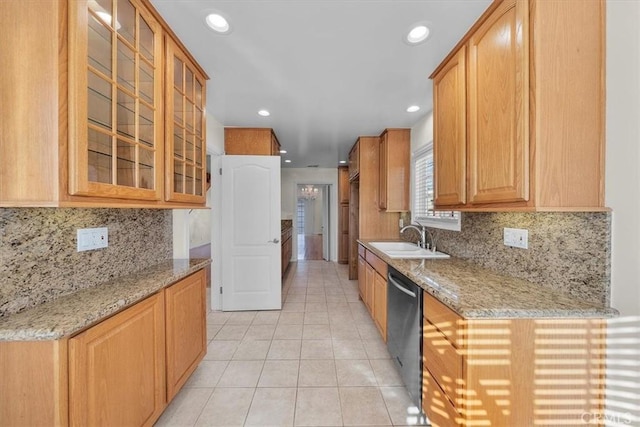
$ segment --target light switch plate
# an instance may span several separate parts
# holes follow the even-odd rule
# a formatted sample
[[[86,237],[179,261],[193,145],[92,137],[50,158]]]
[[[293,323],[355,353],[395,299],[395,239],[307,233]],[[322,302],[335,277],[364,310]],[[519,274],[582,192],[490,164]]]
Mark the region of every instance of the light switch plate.
[[[504,245],[524,249],[528,249],[528,230],[526,229],[504,228]]]
[[[95,228],[77,229],[77,252],[99,249],[108,247],[108,228],[104,227],[102,228]]]

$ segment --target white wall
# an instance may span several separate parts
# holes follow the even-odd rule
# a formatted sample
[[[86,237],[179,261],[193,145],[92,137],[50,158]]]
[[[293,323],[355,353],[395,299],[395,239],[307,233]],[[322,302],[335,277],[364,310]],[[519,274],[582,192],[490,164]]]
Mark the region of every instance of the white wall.
[[[424,146],[429,142],[433,140],[433,111],[430,111],[426,116],[417,123],[411,129],[411,151],[412,153]]]
[[[607,340],[607,371],[606,426],[640,425],[640,172],[640,1],[608,0],[607,5],[607,71],[606,88],[607,92],[606,141],[606,205],[612,209],[612,234],[611,305],[621,312],[620,318],[612,320],[609,325]]]
[[[329,199],[330,207],[330,228],[329,233],[331,241],[330,244],[330,257],[331,261],[337,261],[338,222],[337,219],[338,215],[337,180],[337,168],[282,168],[281,177],[281,199],[282,213],[281,217],[284,219],[293,219],[294,235],[298,235],[295,220],[297,197],[297,188],[298,184],[326,184],[330,185],[330,195]],[[292,261],[297,258],[297,239],[293,239]]]

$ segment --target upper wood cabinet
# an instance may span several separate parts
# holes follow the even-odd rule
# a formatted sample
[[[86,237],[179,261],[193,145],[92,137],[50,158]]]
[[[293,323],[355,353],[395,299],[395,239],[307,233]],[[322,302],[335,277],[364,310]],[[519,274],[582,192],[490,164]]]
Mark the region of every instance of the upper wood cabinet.
[[[378,207],[389,212],[405,212],[410,210],[410,129],[387,129],[380,135],[379,148],[379,170],[378,193]]]
[[[173,40],[167,37],[166,44],[166,145],[166,198],[171,201],[205,203],[206,146],[206,129],[204,105],[206,97],[205,89],[206,85],[206,80],[204,76]]]
[[[347,166],[339,166],[338,169],[338,193],[339,203],[343,204],[344,203],[349,204],[349,185],[350,187],[349,178],[349,171]]]
[[[225,130],[225,154],[230,155],[266,155],[279,156],[281,146],[274,132],[271,128],[239,128],[227,127]]]
[[[359,139],[353,146],[349,153],[348,160],[349,180],[355,180],[359,175],[359,168],[360,148]]]
[[[434,149],[436,208],[465,210],[601,210],[604,205],[604,9],[604,0],[582,1],[496,0],[433,74],[434,84]],[[461,99],[466,84],[466,100]],[[465,147],[467,164],[463,166]]]
[[[435,163],[434,172],[435,205],[457,206],[466,204],[466,61],[466,46],[462,46],[456,54],[433,76],[434,94],[434,140],[439,142],[433,146]]]
[[[204,111],[204,84],[206,77],[148,0],[70,0],[38,3],[39,11],[48,17],[46,25],[32,18],[32,9],[17,2],[0,2],[0,22],[5,29],[2,33],[3,59],[6,69],[0,80],[0,91],[6,120],[0,130],[3,143],[0,149],[0,206],[173,207],[204,206],[202,189],[194,188],[202,183],[204,175],[203,161],[194,153],[192,163],[185,161],[185,187],[192,179],[192,197],[178,197],[164,188],[174,185],[165,176],[170,167],[172,180],[174,163],[166,160],[174,154],[173,140],[165,137],[165,113],[173,115],[174,103],[168,104],[165,95],[166,70],[165,41],[187,59],[202,88],[200,112]],[[196,95],[183,93],[184,98],[196,105]],[[204,145],[204,132],[191,143]],[[194,123],[198,120],[194,112],[190,118]]]

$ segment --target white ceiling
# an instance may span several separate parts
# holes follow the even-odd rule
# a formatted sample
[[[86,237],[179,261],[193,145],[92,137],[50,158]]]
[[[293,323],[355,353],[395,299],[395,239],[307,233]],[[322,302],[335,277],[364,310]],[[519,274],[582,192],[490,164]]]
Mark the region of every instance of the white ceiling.
[[[223,126],[272,127],[287,154],[282,157],[293,160],[287,167],[305,167],[309,165],[336,167],[339,160],[345,160],[351,146],[359,135],[378,135],[386,127],[411,127],[432,109],[432,85],[428,76],[486,8],[491,0],[152,0],[153,4],[209,75],[207,109]],[[404,36],[415,23],[426,23],[431,31],[429,40],[416,46],[410,46],[403,41]],[[220,35],[209,29],[203,20],[209,12],[218,12],[228,19],[232,27],[231,34]],[[422,108],[418,113],[406,113],[406,107],[416,104]],[[265,118],[256,114],[259,109],[268,109],[272,116]]]

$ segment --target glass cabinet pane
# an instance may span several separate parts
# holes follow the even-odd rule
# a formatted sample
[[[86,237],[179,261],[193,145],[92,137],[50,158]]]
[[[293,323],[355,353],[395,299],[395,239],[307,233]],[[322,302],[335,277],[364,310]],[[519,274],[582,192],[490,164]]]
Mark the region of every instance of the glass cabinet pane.
[[[125,43],[118,39],[117,72],[117,81],[122,87],[134,92],[135,90],[135,68],[136,68],[134,52]]]
[[[176,89],[174,89],[174,100],[173,104],[174,112],[174,120],[177,124],[181,125],[183,124],[184,110],[183,103],[184,99],[181,93]]]
[[[135,138],[135,102],[134,98],[125,93],[121,90],[118,90],[117,101],[117,130],[118,134],[132,138]]]
[[[182,128],[176,127],[174,130],[173,142],[174,152],[174,156],[179,159],[183,159],[184,155],[184,138],[183,134],[184,132]]]
[[[194,176],[195,172],[194,167],[190,165],[186,165],[185,168],[185,185],[184,192],[187,194],[194,194],[194,189],[193,191],[194,183]]]
[[[142,59],[139,62],[139,92],[140,98],[144,100],[149,103],[154,103],[154,67]]]
[[[94,73],[90,71],[88,73],[88,103],[87,108],[88,120],[92,123],[103,127],[111,131],[112,125],[112,85]]]
[[[141,188],[154,189],[154,151],[139,147],[139,187]]]
[[[198,137],[202,137],[204,129],[203,128],[203,112],[200,108],[196,107],[195,112],[195,128],[196,134]]]
[[[196,168],[195,190],[195,194],[198,195],[202,195],[202,183],[203,169],[201,168]]]
[[[112,183],[112,140],[111,136],[91,128],[88,128],[88,177],[89,181],[107,183]]]
[[[196,79],[195,86],[195,102],[197,107],[201,110],[203,106],[203,86],[198,79]]]
[[[151,62],[154,62],[154,33],[152,29],[146,21],[142,16],[140,16],[139,25],[140,23],[139,39],[140,37],[139,44],[140,53],[147,59]]]
[[[119,35],[120,35],[132,45],[135,45],[135,18],[136,14],[135,9],[129,0],[118,0],[117,5],[117,12],[116,29]]]
[[[187,98],[188,99],[192,101],[194,100],[194,75],[192,71],[188,68],[186,68],[185,75],[185,86],[184,91]]]
[[[174,56],[174,87],[181,91],[183,91],[183,71],[184,65],[182,61],[178,58]]]
[[[88,59],[89,65],[107,76],[111,77],[112,63],[112,33],[103,23],[90,14],[88,29],[88,49],[89,55]]]
[[[194,153],[195,143],[195,139],[194,134],[187,131],[186,133],[185,154],[185,159],[190,162],[193,162],[195,157],[195,151]]]
[[[149,107],[142,102],[139,102],[139,142],[148,146],[152,147],[154,144],[154,136],[155,124],[153,120],[154,115],[154,111]]]
[[[198,166],[202,166],[202,155],[203,149],[202,151],[203,146],[203,142],[200,138],[196,138],[195,151],[195,155],[196,159],[195,160],[195,164]]]
[[[193,132],[194,130],[194,106],[190,101],[186,100],[185,99],[184,118],[184,122],[185,126],[189,131]]]
[[[174,163],[174,191],[178,193],[184,193],[184,170],[183,165],[181,161],[175,160]]]
[[[135,150],[135,145],[129,143],[122,140],[118,139],[117,154],[117,184],[126,186],[135,187],[135,171],[136,167]]]

